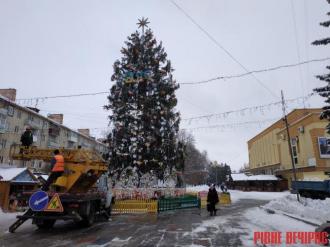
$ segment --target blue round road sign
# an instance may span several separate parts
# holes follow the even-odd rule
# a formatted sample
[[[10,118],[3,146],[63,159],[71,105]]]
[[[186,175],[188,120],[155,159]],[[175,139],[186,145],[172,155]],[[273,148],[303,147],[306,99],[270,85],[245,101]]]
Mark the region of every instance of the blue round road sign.
[[[49,200],[48,195],[46,192],[42,191],[38,191],[33,194],[32,195],[29,200],[29,207],[34,211],[43,211],[44,209],[48,204]]]

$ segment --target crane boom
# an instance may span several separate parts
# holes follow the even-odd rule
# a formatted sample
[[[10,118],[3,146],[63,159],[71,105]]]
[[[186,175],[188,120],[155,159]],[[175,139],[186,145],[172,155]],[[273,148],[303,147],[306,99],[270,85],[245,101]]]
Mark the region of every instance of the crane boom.
[[[58,149],[61,155],[63,155],[65,163],[65,171],[63,175],[57,179],[54,185],[61,187],[62,192],[78,192],[83,193],[88,191],[96,182],[100,176],[108,171],[108,165],[96,151],[84,149]],[[42,149],[35,147],[30,147],[26,148],[18,145],[12,145],[10,152],[10,157],[14,160],[42,160],[48,162],[52,159],[53,155],[54,149]]]

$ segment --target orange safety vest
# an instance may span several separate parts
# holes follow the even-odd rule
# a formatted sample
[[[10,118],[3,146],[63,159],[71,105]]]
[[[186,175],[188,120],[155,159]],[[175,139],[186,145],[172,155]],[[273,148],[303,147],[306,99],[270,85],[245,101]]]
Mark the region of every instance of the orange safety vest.
[[[54,157],[56,161],[56,162],[52,170],[52,172],[63,172],[64,170],[64,157],[61,155],[55,155]]]

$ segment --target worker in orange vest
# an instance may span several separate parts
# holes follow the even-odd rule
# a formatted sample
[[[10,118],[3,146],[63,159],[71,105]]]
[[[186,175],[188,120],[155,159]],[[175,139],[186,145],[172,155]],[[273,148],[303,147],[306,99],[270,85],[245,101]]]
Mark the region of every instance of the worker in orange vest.
[[[60,154],[59,150],[56,149],[54,152],[54,156],[51,161],[51,173],[49,177],[46,182],[42,188],[42,190],[46,191],[48,190],[50,185],[57,180],[58,177],[62,176],[62,175],[64,172],[64,157]]]

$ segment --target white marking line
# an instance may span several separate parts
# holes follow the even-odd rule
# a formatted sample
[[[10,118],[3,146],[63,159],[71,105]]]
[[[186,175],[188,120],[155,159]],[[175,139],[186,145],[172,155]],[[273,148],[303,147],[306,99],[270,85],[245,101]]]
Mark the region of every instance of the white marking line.
[[[166,230],[163,230],[163,233],[159,241],[156,246],[157,247],[159,247],[161,243],[164,239],[165,233],[166,235]]]
[[[40,203],[48,199],[48,196],[45,197],[39,200],[37,200],[34,202],[34,206],[35,204],[36,206]]]

